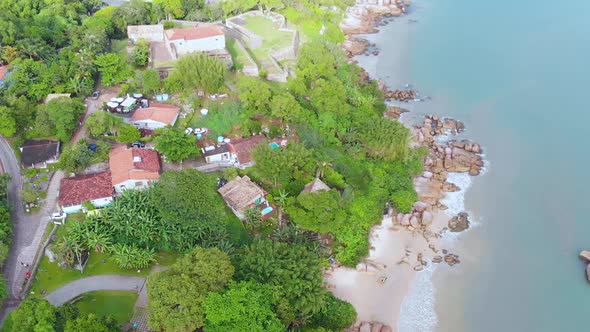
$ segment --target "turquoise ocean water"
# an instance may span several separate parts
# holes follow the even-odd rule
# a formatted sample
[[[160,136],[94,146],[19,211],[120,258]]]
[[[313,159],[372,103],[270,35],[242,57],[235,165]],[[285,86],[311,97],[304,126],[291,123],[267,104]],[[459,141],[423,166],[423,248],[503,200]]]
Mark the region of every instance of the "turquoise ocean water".
[[[579,251],[590,247],[590,1],[574,0],[566,2],[522,0],[518,1],[416,0],[410,16],[399,18],[381,29],[380,34],[368,36],[381,50],[379,56],[360,57],[359,61],[374,77],[384,79],[391,88],[411,82],[423,93],[434,98],[429,102],[409,104],[410,118],[431,113],[458,118],[468,126],[465,136],[482,144],[488,164],[485,174],[471,181],[464,202],[456,202],[471,214],[475,226],[459,236],[455,250],[462,256],[462,263],[456,268],[439,267],[432,278],[419,278],[402,312],[403,318],[399,325],[401,331],[549,331],[590,331],[590,286],[584,277],[584,267],[577,257]]]

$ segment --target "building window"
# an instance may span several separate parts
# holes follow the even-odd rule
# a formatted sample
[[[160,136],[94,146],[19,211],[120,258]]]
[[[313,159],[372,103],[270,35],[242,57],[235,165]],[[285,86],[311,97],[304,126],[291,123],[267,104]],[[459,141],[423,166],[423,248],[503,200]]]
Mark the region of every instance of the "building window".
[[[141,181],[137,181],[136,183],[135,181],[135,186],[138,187],[142,187],[143,186],[143,182]]]

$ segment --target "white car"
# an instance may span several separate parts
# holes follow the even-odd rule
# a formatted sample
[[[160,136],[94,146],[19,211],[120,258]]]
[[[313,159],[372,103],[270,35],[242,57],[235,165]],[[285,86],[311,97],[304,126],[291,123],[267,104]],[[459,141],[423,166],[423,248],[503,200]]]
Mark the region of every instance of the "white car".
[[[193,129],[191,128],[186,128],[185,131],[186,134],[188,135],[193,133]]]
[[[67,215],[66,213],[61,213],[55,212],[57,213],[52,213],[51,218],[51,219],[56,220],[64,219],[68,216]]]

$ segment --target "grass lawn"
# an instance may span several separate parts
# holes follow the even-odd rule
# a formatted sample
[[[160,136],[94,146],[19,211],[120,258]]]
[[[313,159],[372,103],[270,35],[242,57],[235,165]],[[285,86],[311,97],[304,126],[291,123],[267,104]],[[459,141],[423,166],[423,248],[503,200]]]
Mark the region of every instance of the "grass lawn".
[[[187,119],[186,127],[196,128],[205,127],[209,129],[209,137],[215,138],[220,135],[226,135],[237,129],[237,126],[242,122],[240,118],[240,104],[229,100],[222,101],[209,101],[204,105],[210,112],[205,116],[203,116],[197,111],[192,114],[192,118]]]
[[[97,291],[84,294],[82,299],[74,304],[78,307],[82,315],[92,313],[98,316],[111,316],[120,324],[122,324],[130,321],[133,315],[134,306],[138,296],[137,292],[123,291]]]
[[[246,22],[245,27],[256,34],[264,38],[264,40],[260,48],[264,51],[268,51],[277,50],[289,46],[293,37],[292,32],[283,31],[279,31],[278,26],[271,20],[263,17],[255,16],[257,17],[248,16],[245,18]]]
[[[64,269],[60,267],[54,262],[50,262],[46,255],[42,260],[32,286],[31,291],[36,296],[43,296],[42,291],[49,293],[66,284],[75,280],[94,275],[117,274],[136,276],[147,276],[149,269],[145,269],[138,273],[137,270],[129,270],[119,268],[106,253],[98,253],[92,252],[89,261],[83,273],[77,270],[71,269]]]

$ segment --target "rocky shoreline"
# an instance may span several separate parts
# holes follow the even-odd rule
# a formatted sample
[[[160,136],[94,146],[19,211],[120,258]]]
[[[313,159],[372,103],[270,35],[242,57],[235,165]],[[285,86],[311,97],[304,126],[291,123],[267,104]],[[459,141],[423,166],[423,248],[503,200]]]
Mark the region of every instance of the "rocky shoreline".
[[[448,216],[441,224],[439,218],[448,208],[441,202],[449,192],[455,192],[460,189],[454,184],[447,181],[449,172],[465,173],[475,177],[480,174],[484,165],[481,145],[467,140],[453,140],[443,141],[441,137],[455,136],[464,131],[465,127],[462,122],[448,118],[441,118],[435,115],[424,116],[422,123],[411,127],[414,147],[422,146],[429,150],[424,160],[424,172],[414,179],[415,188],[419,196],[419,201],[415,203],[411,212],[406,214],[400,213],[394,214],[392,210],[390,231],[411,233],[413,238],[419,236],[425,243],[418,253],[407,248],[398,265],[407,264],[411,270],[418,272],[423,270],[429,263],[436,264],[444,263],[450,266],[460,263],[460,257],[447,249],[443,249],[440,240],[446,232],[462,232],[470,227],[469,215],[464,211],[455,216]],[[371,45],[368,41],[358,37],[358,35],[379,32],[376,28],[382,18],[403,15],[411,3],[407,1],[395,0],[379,0],[383,5],[376,6],[357,2],[356,6],[349,8],[346,20],[340,25],[347,38],[342,46],[351,62],[354,56],[365,54]],[[415,100],[418,96],[417,91],[412,89],[390,91],[383,82],[379,80],[378,84],[385,98],[405,102]],[[352,332],[369,332],[392,331],[392,327],[378,321],[361,321],[346,330]],[[357,271],[380,271],[385,267],[367,260],[357,266]],[[400,115],[410,110],[395,106],[390,106],[384,117],[398,119]],[[370,80],[369,73],[363,72],[363,79]]]

